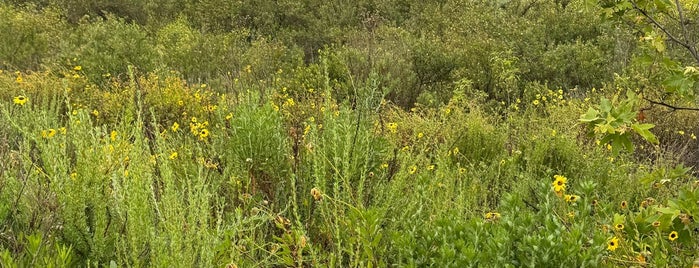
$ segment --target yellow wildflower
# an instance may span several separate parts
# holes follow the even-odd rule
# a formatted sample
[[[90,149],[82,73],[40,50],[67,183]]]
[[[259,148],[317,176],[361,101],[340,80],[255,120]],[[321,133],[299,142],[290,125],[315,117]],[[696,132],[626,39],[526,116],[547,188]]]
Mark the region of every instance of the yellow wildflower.
[[[619,223],[615,225],[615,229],[618,231],[620,231],[624,229],[624,224],[620,223]]]
[[[393,123],[388,123],[387,126],[390,132],[392,133],[396,133],[397,131],[397,123],[395,123],[391,122]]]
[[[485,214],[484,218],[487,220],[496,220],[500,218],[501,216],[501,214],[496,212],[489,212]]]
[[[668,239],[671,241],[673,241],[677,239],[678,237],[678,233],[675,231],[673,231],[669,234]]]
[[[199,132],[199,139],[202,140],[206,139],[209,135],[209,131],[206,129],[201,129]]]
[[[607,249],[611,251],[613,251],[617,249],[619,245],[619,241],[617,237],[614,237],[608,241],[607,245],[608,245]]]
[[[29,100],[28,97],[26,97],[22,95],[21,95],[13,98],[13,103],[17,105],[23,106]]]

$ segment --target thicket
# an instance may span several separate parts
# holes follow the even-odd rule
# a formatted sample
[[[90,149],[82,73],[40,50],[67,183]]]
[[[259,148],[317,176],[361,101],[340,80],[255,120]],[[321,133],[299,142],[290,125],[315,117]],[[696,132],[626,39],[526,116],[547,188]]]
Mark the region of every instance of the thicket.
[[[695,168],[699,160],[698,68],[697,45],[699,6],[689,1],[585,1],[581,0],[425,1],[230,1],[226,0],[148,1],[16,1],[0,1],[0,186],[0,261],[3,267],[47,266],[366,267],[675,266],[699,265],[699,182]]]

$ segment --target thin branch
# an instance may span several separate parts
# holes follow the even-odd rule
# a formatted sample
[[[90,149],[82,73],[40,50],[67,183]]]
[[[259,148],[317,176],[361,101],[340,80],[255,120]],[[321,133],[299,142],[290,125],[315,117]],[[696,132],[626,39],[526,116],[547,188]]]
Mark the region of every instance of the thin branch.
[[[651,100],[647,98],[643,97],[643,99],[649,102],[653,105],[658,105],[666,107],[671,109],[674,111],[683,110],[694,111],[698,111],[699,113],[699,108],[687,107],[680,107],[668,104],[663,102]]]
[[[699,63],[699,56],[693,46],[687,43],[682,41],[676,37],[671,33],[662,25],[645,11],[638,6],[635,1],[630,1],[633,7],[638,11],[645,17],[650,20],[652,24],[659,28],[669,39],[678,44],[688,49],[697,62]]]
[[[675,0],[675,2],[679,16],[679,23],[681,26],[683,32],[684,38],[685,43],[690,44],[689,41],[689,37],[686,25],[686,23],[682,6],[679,0]],[[699,56],[694,46],[693,46],[688,47],[688,48],[691,54],[694,56],[698,63],[699,63]]]

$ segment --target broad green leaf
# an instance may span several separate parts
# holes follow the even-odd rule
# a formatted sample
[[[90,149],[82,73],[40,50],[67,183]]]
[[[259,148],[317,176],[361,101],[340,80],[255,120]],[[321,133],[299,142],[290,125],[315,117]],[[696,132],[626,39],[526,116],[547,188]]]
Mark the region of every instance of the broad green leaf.
[[[587,112],[580,117],[579,121],[587,123],[593,122],[598,120],[602,118],[599,117],[599,112],[591,107],[590,107]]]
[[[666,87],[666,91],[672,93],[689,94],[694,85],[694,81],[682,73],[677,72],[667,78],[663,81],[663,85]]]
[[[675,209],[668,207],[658,207],[656,210],[661,213],[668,215],[671,215],[673,218],[679,215],[680,214],[680,210],[679,209]]]
[[[643,138],[647,141],[653,144],[658,144],[658,142],[657,138],[653,133],[648,130],[654,127],[654,125],[652,124],[634,124],[630,127]]]

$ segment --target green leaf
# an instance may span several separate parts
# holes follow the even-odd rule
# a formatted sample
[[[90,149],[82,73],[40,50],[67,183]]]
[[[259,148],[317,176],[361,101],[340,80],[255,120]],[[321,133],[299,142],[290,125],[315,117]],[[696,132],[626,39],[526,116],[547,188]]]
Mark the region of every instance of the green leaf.
[[[601,100],[600,105],[600,109],[602,113],[610,113],[612,109],[612,105],[610,100],[606,98],[602,97]]]
[[[682,95],[691,95],[693,87],[695,82],[689,77],[680,72],[677,72],[667,78],[663,81],[663,85],[666,87],[666,91],[670,93],[678,93]]]
[[[599,117],[599,112],[593,108],[591,107],[590,107],[587,112],[580,117],[579,121],[587,123],[593,122],[598,120],[602,118]]]
[[[648,130],[654,127],[654,125],[652,124],[634,124],[630,127],[637,133],[645,140],[653,144],[657,144],[659,143],[656,136],[651,132]]]

